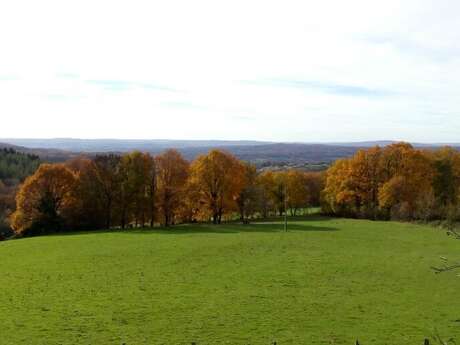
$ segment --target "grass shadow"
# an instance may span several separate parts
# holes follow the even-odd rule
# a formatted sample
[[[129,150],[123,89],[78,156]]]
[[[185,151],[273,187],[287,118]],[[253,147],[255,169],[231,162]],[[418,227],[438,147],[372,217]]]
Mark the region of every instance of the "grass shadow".
[[[120,233],[131,234],[149,234],[153,233],[160,234],[180,234],[203,233],[228,234],[243,233],[267,233],[284,232],[284,223],[278,218],[274,219],[254,222],[249,224],[243,224],[236,222],[225,223],[220,225],[204,224],[188,224],[172,226],[168,228],[133,229],[126,231],[120,231]],[[307,221],[328,221],[327,217],[318,217],[300,218],[295,219],[291,218],[288,221],[288,231],[302,231],[307,232],[316,231],[320,232],[339,231],[337,228],[328,226],[321,226],[305,223]],[[302,224],[298,222],[302,220]]]
[[[41,236],[66,236],[79,235],[112,234],[140,235],[159,234],[171,235],[200,233],[219,234],[254,233],[275,233],[284,231],[284,221],[282,217],[274,217],[269,219],[259,220],[255,220],[247,225],[237,221],[226,222],[220,225],[216,225],[204,223],[181,224],[168,227],[141,228],[129,229],[92,230],[82,231],[53,233]],[[288,231],[319,232],[339,231],[339,229],[330,226],[316,225],[310,224],[307,222],[326,222],[331,220],[331,218],[315,214],[314,215],[291,217],[288,218]]]

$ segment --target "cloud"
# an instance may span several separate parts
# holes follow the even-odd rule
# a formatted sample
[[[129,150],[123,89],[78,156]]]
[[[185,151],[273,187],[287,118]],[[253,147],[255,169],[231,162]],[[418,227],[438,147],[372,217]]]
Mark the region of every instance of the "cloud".
[[[124,80],[86,80],[85,82],[91,85],[99,86],[106,90],[111,91],[124,91],[131,90],[135,88],[139,88],[149,90],[161,91],[174,92],[180,92],[180,90],[169,87],[147,82],[136,82]]]
[[[168,102],[162,102],[161,105],[165,107],[172,108],[184,109],[197,110],[202,110],[206,111],[211,110],[208,106],[198,105],[191,102],[185,101],[170,101]]]
[[[426,59],[441,63],[459,59],[460,55],[460,46],[440,41],[434,42],[430,42],[426,40],[404,35],[387,34],[385,35],[379,34],[381,35],[368,35],[361,39],[370,45],[387,46],[405,55],[408,55],[414,58],[422,60],[426,60]]]
[[[0,81],[14,81],[19,80],[21,79],[17,76],[13,75],[0,75]]]
[[[238,121],[254,121],[258,119],[252,116],[242,115],[233,115],[235,116],[231,116],[231,119]]]
[[[84,97],[72,95],[58,94],[49,94],[44,97],[44,98],[52,101],[66,102],[71,101],[77,101],[82,99]]]
[[[80,76],[78,74],[74,73],[58,73],[56,74],[57,78],[68,80],[76,80],[80,78]]]
[[[268,80],[254,81],[249,81],[244,83],[264,86],[281,87],[304,89],[308,91],[317,91],[328,94],[343,96],[360,97],[375,98],[388,97],[398,95],[398,93],[390,90],[379,89],[363,87],[364,86],[348,85],[331,83],[316,81],[288,79],[266,79]]]

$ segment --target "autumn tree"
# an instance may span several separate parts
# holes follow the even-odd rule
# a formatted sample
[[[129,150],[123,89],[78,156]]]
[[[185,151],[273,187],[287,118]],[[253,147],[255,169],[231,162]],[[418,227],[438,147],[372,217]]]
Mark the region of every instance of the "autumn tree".
[[[243,188],[244,180],[244,167],[234,156],[226,152],[218,150],[212,150],[206,155],[199,156],[192,164],[191,169],[191,177],[192,181],[199,189],[203,206],[207,208],[214,224],[220,224],[223,216],[225,213],[236,209],[236,199]]]
[[[156,168],[155,159],[147,153],[143,153],[136,151],[123,156],[122,161],[123,170],[126,175],[125,190],[129,202],[128,209],[136,226],[140,225],[144,227],[147,220],[152,228],[155,220],[156,202]]]
[[[288,208],[293,216],[296,216],[299,209],[307,208],[310,204],[310,190],[309,190],[305,174],[299,170],[291,169],[287,171],[285,176],[286,180],[286,192],[287,202]]]
[[[410,144],[399,143],[387,146],[383,149],[377,147],[366,150],[361,150],[353,157],[335,162],[327,172],[326,177],[326,184],[323,194],[323,210],[335,214],[371,218],[387,217],[408,219],[420,217],[426,218],[430,216],[433,203],[433,189],[432,184],[434,172],[430,159],[425,152],[413,148]]]
[[[356,206],[359,216],[375,219],[378,217],[379,206],[378,199],[378,193],[382,180],[379,165],[382,153],[380,147],[375,147],[365,150],[361,150],[351,159],[350,182],[355,194]]]
[[[155,159],[149,154],[143,154],[143,163],[145,180],[146,194],[146,211],[148,212],[148,216],[150,227],[154,226],[156,215],[156,203],[157,181],[157,171]]]
[[[158,188],[158,204],[163,216],[163,225],[168,226],[175,222],[175,218],[183,200],[184,194],[189,173],[189,164],[177,150],[171,150],[166,151],[160,155],[156,157],[157,176]]]
[[[401,145],[391,145],[385,149],[382,155],[384,166],[388,166],[388,162],[392,160],[392,171],[382,183],[380,190],[379,201],[380,208],[386,211],[392,218],[403,219],[414,219],[418,211],[419,201],[423,197],[433,194],[432,184],[434,173],[430,160],[423,152],[403,144]],[[395,155],[398,159],[394,159]]]
[[[85,157],[78,157],[66,163],[66,166],[75,174],[76,178],[75,188],[73,193],[74,197],[73,207],[69,210],[70,224],[76,230],[91,230],[103,228],[107,226],[106,219],[106,197],[103,191],[103,187],[97,175],[97,168],[94,161]]]
[[[427,154],[431,161],[434,169],[433,190],[436,203],[438,209],[437,212],[440,217],[449,218],[453,215],[453,218],[460,218],[460,217],[455,216],[460,214],[458,208],[460,201],[460,152],[449,147],[445,147],[438,150],[427,152]]]
[[[61,164],[42,164],[34,174],[26,179],[19,192],[16,198],[17,208],[12,217],[12,227],[16,233],[31,233],[35,234],[53,231],[58,231],[64,229],[66,222],[66,213],[72,205],[74,199],[72,194],[75,186],[76,178],[75,174],[68,168]]]
[[[153,184],[153,192],[155,187],[155,183],[152,179],[154,174],[154,165],[153,160],[148,154],[144,154],[138,151],[126,154],[121,157],[119,171],[118,173],[120,186],[117,201],[120,217],[120,223],[122,230],[134,220],[135,226],[141,225],[145,225],[147,212],[150,212],[151,217],[153,218],[152,212],[154,191],[152,195],[152,182]]]
[[[287,185],[287,172],[283,171],[278,171],[273,174],[273,184],[274,182],[273,188],[270,192],[271,197],[275,206],[279,216],[283,215],[286,211]]]
[[[0,179],[0,240],[11,235],[12,231],[10,227],[9,220],[11,213],[14,212],[16,206],[15,197],[18,187],[15,185],[6,185]]]
[[[178,214],[180,219],[185,222],[190,223],[201,221],[206,221],[210,219],[210,215],[207,208],[204,206],[204,202],[201,197],[200,187],[190,177],[187,181],[184,191],[182,200]]]
[[[267,218],[272,212],[276,211],[275,206],[275,202],[273,196],[273,192],[276,187],[275,183],[274,174],[272,171],[266,171],[261,173],[257,177],[257,184],[259,188],[260,194],[259,203],[259,207],[263,218]]]
[[[242,187],[236,198],[236,202],[240,216],[240,220],[244,223],[248,223],[251,216],[258,210],[260,203],[260,187],[257,182],[257,170],[255,166],[249,163],[242,163],[243,175]]]
[[[325,182],[325,173],[322,171],[318,172],[305,172],[304,175],[306,185],[309,192],[309,202],[310,206],[315,207],[319,207],[321,203],[321,193],[324,188]]]
[[[354,193],[350,185],[350,160],[346,159],[341,159],[334,162],[330,168],[326,171],[326,182],[322,197],[322,209],[324,213],[337,215],[341,216],[345,216],[353,212],[354,197]]]
[[[95,180],[97,183],[96,188],[102,199],[102,206],[104,211],[105,225],[106,229],[110,229],[114,215],[113,214],[113,210],[120,192],[120,156],[112,154],[108,155],[100,155],[95,158],[92,167]]]

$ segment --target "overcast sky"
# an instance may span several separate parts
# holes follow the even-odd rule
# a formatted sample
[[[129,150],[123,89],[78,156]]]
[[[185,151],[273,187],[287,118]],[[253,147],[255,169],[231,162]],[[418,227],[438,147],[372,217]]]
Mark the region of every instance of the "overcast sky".
[[[12,0],[0,2],[0,137],[34,137],[216,139],[251,139],[281,141],[352,141],[390,139],[423,142],[460,142],[460,0],[401,0],[243,1],[151,0],[147,1],[57,0]]]

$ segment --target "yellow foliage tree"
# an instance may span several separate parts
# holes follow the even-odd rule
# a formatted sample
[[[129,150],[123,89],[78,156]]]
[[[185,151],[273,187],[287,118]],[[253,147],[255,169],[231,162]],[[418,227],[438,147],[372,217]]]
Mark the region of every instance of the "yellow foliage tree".
[[[308,208],[310,203],[310,191],[307,183],[307,179],[305,173],[294,169],[290,169],[286,174],[286,184],[287,202],[291,215],[295,216],[300,209]]]
[[[273,191],[275,190],[276,186],[274,177],[274,173],[271,171],[266,171],[257,175],[257,181],[256,181],[260,191],[260,208],[263,218],[266,218],[274,212],[276,211],[274,198],[273,197]]]
[[[210,213],[213,223],[220,224],[224,213],[236,210],[236,199],[243,188],[245,179],[243,166],[232,154],[218,150],[212,150],[206,155],[199,156],[192,164],[191,169],[191,179],[193,184],[198,188],[203,205]]]

